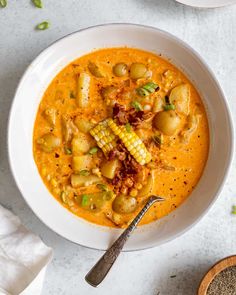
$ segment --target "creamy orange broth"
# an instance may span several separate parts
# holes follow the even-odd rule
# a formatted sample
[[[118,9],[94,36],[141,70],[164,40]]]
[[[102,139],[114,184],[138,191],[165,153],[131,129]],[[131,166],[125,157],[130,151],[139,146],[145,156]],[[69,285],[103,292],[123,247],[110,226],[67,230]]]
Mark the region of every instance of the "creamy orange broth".
[[[122,93],[129,93],[149,81],[155,82],[161,89],[150,95],[149,108],[153,106],[153,99],[160,97],[160,99],[170,94],[171,90],[178,85],[185,84],[189,85],[190,91],[189,114],[198,114],[198,124],[187,141],[181,140],[181,135],[186,125],[187,114],[178,114],[182,121],[176,133],[172,136],[162,135],[163,141],[160,147],[154,148],[156,160],[154,167],[147,163],[149,174],[153,171],[155,178],[155,182],[151,192],[164,197],[165,201],[161,203],[156,203],[148,212],[142,220],[142,224],[149,223],[166,215],[182,204],[191,193],[197,184],[202,174],[208,155],[209,140],[208,123],[203,104],[197,91],[184,74],[168,61],[152,53],[130,48],[110,48],[96,51],[81,57],[64,68],[53,80],[46,91],[39,106],[34,128],[33,147],[34,158],[43,181],[51,193],[62,205],[75,214],[91,222],[107,226],[126,226],[137,213],[148,196],[140,198],[138,193],[136,197],[137,206],[134,212],[126,214],[117,213],[112,210],[112,203],[115,196],[105,202],[101,210],[89,210],[76,200],[75,196],[99,191],[95,185],[72,188],[70,178],[73,172],[72,159],[74,155],[65,153],[65,145],[71,154],[70,142],[65,143],[62,135],[61,116],[67,114],[74,122],[83,119],[97,123],[106,118],[111,117],[112,111],[109,101],[105,100],[101,94],[101,89],[112,84],[120,88]],[[116,77],[111,70],[115,64],[121,62],[125,63],[130,68],[131,63],[143,63],[152,73],[152,77],[143,78],[136,80],[129,79],[129,72],[123,77]],[[90,74],[89,101],[89,106],[84,108],[79,107],[76,101],[78,77],[83,72]],[[50,152],[43,151],[38,144],[40,138],[48,133],[53,134],[61,140],[60,145]],[[88,71],[88,62],[95,62],[105,77],[95,77]],[[123,96],[119,94],[116,101],[127,106],[134,99],[132,95]],[[50,123],[45,115],[45,109],[56,110],[54,125]],[[94,167],[99,165],[105,159],[103,154],[100,150],[97,154],[91,156],[95,162]],[[103,176],[100,183],[106,184],[111,191],[114,186]],[[96,146],[96,142],[90,135],[86,135],[88,142],[92,147]],[[115,214],[115,222],[106,216]],[[147,132],[152,136],[156,131],[152,129]],[[66,190],[66,201],[62,195]]]

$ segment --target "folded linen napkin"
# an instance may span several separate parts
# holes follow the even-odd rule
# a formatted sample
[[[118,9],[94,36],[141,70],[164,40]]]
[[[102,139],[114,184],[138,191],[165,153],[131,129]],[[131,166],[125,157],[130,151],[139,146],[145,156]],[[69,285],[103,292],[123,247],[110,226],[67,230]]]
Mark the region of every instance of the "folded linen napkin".
[[[41,293],[36,293],[36,290],[40,290],[40,286],[36,283],[42,282],[42,277],[45,272],[44,268],[49,263],[52,258],[52,249],[48,247],[35,235],[26,229],[20,222],[19,218],[4,208],[0,204],[0,294],[17,295],[24,291],[22,294],[27,295],[27,289],[35,290],[33,293],[29,291],[31,295],[38,295]],[[30,283],[34,281],[31,289]]]

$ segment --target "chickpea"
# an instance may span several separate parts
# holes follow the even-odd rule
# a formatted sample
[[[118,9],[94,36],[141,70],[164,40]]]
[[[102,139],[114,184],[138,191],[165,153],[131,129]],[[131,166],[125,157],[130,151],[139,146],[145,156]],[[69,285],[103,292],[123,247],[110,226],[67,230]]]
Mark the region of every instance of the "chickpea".
[[[145,75],[147,71],[147,69],[145,65],[141,63],[133,63],[130,68],[130,76],[131,78],[136,80],[137,79],[143,78]]]
[[[123,63],[117,63],[113,68],[113,72],[115,76],[120,77],[125,76],[127,73],[127,65]]]
[[[133,197],[126,196],[122,195],[118,195],[113,202],[112,207],[115,212],[122,214],[126,214],[131,213],[135,211],[137,207],[137,202],[135,198]]]
[[[171,110],[169,111],[164,111],[158,112],[155,116],[153,121],[154,127],[158,128],[157,129],[165,134],[170,136],[175,134],[175,133],[179,127],[181,121],[180,118],[175,111]]]

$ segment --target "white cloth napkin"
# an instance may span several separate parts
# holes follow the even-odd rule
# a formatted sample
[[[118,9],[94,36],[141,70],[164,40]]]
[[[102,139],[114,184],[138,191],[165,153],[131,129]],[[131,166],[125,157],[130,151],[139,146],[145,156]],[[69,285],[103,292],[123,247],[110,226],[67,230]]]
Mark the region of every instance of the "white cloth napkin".
[[[41,291],[46,265],[52,260],[52,249],[48,247],[35,235],[26,229],[20,222],[19,218],[4,208],[0,204],[0,294],[14,295],[18,295],[22,292],[22,295],[39,295]]]

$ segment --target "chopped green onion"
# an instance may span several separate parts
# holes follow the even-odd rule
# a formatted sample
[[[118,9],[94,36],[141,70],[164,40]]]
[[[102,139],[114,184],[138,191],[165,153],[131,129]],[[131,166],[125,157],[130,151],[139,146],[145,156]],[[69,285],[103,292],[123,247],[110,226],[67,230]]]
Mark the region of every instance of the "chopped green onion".
[[[137,110],[138,111],[142,111],[143,110],[142,105],[138,102],[137,101],[133,101],[132,103],[131,101],[131,106]]]
[[[72,154],[72,150],[70,148],[66,147],[63,149],[65,150],[65,154],[70,155]]]
[[[127,132],[131,132],[131,127],[130,123],[126,123],[125,127]]]
[[[145,97],[149,95],[159,89],[159,86],[153,82],[149,82],[146,84],[141,87],[140,87],[136,90],[138,94],[139,95]]]
[[[94,147],[89,150],[89,154],[92,155],[97,153],[98,149],[97,147]]]
[[[141,87],[142,88],[139,88],[136,90],[138,95],[141,96],[145,97],[149,95],[150,94],[149,91]]]
[[[99,188],[102,192],[103,191],[107,192],[108,190],[108,188],[105,184],[99,183],[96,185],[98,189]]]
[[[90,174],[89,170],[85,169],[84,170],[80,170],[79,175],[84,176],[89,176]]]
[[[89,202],[89,195],[84,194],[80,197],[82,197],[81,205],[83,206],[87,206]]]
[[[32,1],[35,6],[35,7],[40,8],[42,8],[43,7],[42,2],[41,0],[32,0]]]
[[[50,24],[49,22],[45,21],[41,23],[36,26],[36,29],[41,30],[45,30],[49,28]]]
[[[63,203],[67,203],[67,201],[66,192],[64,191],[62,191],[60,195],[61,199]]]
[[[160,147],[160,146],[163,142],[163,136],[161,135],[154,135],[152,138],[155,144],[159,147]]]
[[[7,0],[0,0],[0,7],[5,8],[7,5]]]
[[[70,94],[70,98],[73,99],[75,98],[75,95],[73,91],[71,91]]]
[[[141,87],[143,88],[150,92],[150,93],[154,93],[155,91],[159,89],[159,86],[156,84],[152,82],[150,82]]]
[[[175,110],[175,105],[171,104],[167,104],[164,106],[164,110],[167,111],[171,110]]]
[[[235,215],[236,215],[236,205],[234,205],[233,204],[231,213]]]

